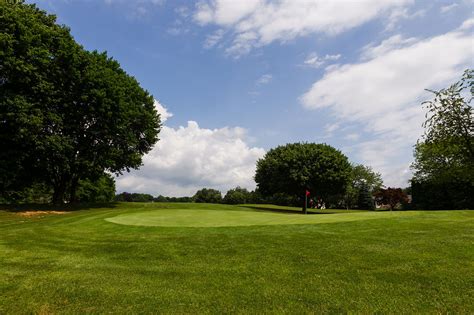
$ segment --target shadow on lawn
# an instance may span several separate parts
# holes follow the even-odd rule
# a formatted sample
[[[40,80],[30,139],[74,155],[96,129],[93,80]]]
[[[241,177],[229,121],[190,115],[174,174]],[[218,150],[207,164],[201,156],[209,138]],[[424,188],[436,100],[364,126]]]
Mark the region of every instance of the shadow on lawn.
[[[27,211],[31,212],[38,211],[54,211],[69,212],[73,211],[94,209],[103,208],[117,208],[117,202],[111,202],[109,203],[87,203],[65,204],[61,205],[45,204],[0,204],[0,210],[11,212],[23,212]]]
[[[256,206],[250,206],[244,205],[244,207],[254,209],[259,211],[272,212],[280,213],[293,214],[302,214],[302,210],[295,210],[285,209],[275,208]],[[321,214],[330,214],[334,212],[317,212],[313,210],[315,209],[309,209],[308,207],[307,213],[308,215]]]

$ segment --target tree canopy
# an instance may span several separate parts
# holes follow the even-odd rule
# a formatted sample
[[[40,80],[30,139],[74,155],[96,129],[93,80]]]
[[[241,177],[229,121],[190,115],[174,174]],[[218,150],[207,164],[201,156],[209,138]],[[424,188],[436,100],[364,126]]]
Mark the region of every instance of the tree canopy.
[[[424,103],[427,113],[427,118],[424,124],[425,133],[415,146],[414,154],[415,160],[412,166],[415,172],[412,180],[413,192],[413,201],[426,208],[438,208],[442,207],[459,208],[474,207],[474,197],[468,197],[474,195],[474,112],[471,105],[474,94],[474,70],[466,70],[460,81],[445,89],[434,91],[434,99]]]
[[[221,203],[222,199],[222,195],[221,192],[215,189],[208,188],[204,188],[202,189],[197,191],[193,198],[194,201],[198,203]]]
[[[238,187],[229,190],[226,194],[223,199],[223,203],[230,204],[244,204],[250,201],[251,197],[251,193],[245,188],[242,188],[238,186]]]
[[[264,195],[272,195],[278,193],[286,193],[295,196],[304,196],[305,190],[309,190],[312,196],[325,199],[335,195],[341,195],[345,192],[351,173],[351,166],[348,161],[347,157],[338,150],[326,144],[304,143],[293,143],[271,149],[264,157],[257,162],[255,180],[259,190]]]
[[[367,196],[371,196],[375,192],[383,186],[383,181],[380,173],[375,172],[370,166],[366,166],[361,164],[352,165],[350,176],[350,180],[345,193],[344,197],[344,201],[346,208],[352,208],[355,206],[367,208],[369,204],[368,201],[369,200]],[[367,200],[361,204],[362,199]]]
[[[0,144],[2,148],[0,155],[0,193],[22,188],[34,182],[46,183],[54,189],[53,202],[62,202],[67,195],[70,202],[75,200],[79,181],[87,179],[97,180],[106,172],[119,173],[141,166],[143,154],[149,152],[158,139],[160,128],[160,118],[154,107],[154,99],[149,93],[141,88],[137,80],[122,70],[119,63],[103,53],[87,51],[74,41],[67,27],[56,24],[55,16],[47,14],[33,5],[17,4],[13,5],[0,2],[0,87]]]

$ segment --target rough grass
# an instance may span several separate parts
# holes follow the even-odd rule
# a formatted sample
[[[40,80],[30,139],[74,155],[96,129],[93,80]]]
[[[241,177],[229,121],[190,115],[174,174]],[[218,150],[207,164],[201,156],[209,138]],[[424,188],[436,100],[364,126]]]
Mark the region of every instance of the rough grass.
[[[310,220],[297,224],[282,224],[283,217],[304,217],[290,212],[298,209],[280,209],[273,207],[262,209],[215,205],[189,204],[118,204],[111,208],[83,209],[64,214],[45,214],[25,217],[9,211],[0,211],[0,314],[53,313],[217,313],[227,312],[248,313],[274,312],[279,313],[339,312],[386,313],[474,313],[474,289],[474,211],[456,211],[373,213],[361,212],[314,214],[298,220]],[[248,223],[252,217],[269,221],[278,214],[278,225],[263,225],[212,227],[174,227],[127,225],[109,222],[110,218],[126,216],[130,219],[182,211],[192,211],[194,219],[197,211],[207,215],[205,222],[221,222],[229,211],[248,214],[238,218]],[[174,224],[181,223],[183,218],[176,218]],[[365,220],[372,215],[379,217]],[[348,216],[359,219],[348,220]]]

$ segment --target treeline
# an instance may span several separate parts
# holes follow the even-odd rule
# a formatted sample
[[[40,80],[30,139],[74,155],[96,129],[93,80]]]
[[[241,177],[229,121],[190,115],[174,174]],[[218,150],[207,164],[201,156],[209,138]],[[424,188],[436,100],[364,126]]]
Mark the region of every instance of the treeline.
[[[297,200],[296,200],[288,195],[278,194],[274,196],[265,197],[257,191],[250,191],[245,188],[239,187],[228,190],[224,197],[221,192],[218,190],[210,188],[204,188],[197,191],[193,196],[175,197],[171,197],[160,195],[154,197],[153,195],[144,193],[132,193],[124,192],[116,195],[114,200],[118,202],[179,202],[212,203],[235,204],[254,204],[271,203],[281,205],[297,205]]]
[[[92,179],[83,179],[78,181],[75,199],[75,202],[80,203],[102,203],[113,202],[115,195],[115,179],[109,174],[104,174]],[[3,191],[0,195],[0,204],[19,204],[32,203],[43,204],[52,203],[53,199],[54,191],[53,187],[47,183],[33,183],[25,188],[14,190]],[[64,197],[68,198],[70,197],[67,193]]]

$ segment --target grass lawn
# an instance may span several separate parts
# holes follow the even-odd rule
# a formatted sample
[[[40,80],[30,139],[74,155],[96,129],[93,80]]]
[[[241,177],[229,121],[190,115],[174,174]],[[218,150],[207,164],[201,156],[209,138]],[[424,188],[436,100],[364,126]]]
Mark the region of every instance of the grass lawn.
[[[62,214],[45,214],[26,216],[21,213],[0,210],[0,314],[49,313],[259,313],[263,312],[286,313],[352,312],[373,313],[474,313],[474,211],[429,211],[376,212],[329,210],[303,216],[295,208],[257,205],[237,206],[199,204],[137,203],[122,203],[106,208],[83,209]]]

